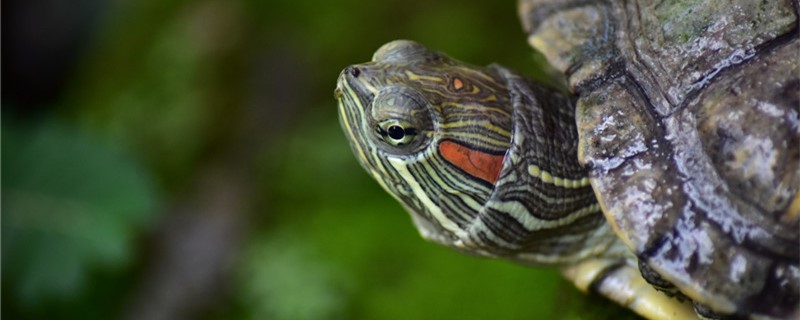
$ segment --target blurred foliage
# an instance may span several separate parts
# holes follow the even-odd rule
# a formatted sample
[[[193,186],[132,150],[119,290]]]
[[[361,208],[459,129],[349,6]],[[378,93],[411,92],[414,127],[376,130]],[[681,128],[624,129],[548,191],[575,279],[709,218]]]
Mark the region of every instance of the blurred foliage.
[[[2,245],[4,306],[9,299],[24,309],[42,308],[45,301],[74,302],[73,296],[84,291],[92,284],[88,276],[99,270],[118,270],[131,263],[134,241],[140,236],[151,219],[155,200],[150,179],[138,164],[133,162],[118,150],[83,135],[68,127],[50,121],[28,126],[3,124],[3,162]]]
[[[114,139],[134,149],[144,161],[152,167],[164,187],[171,190],[185,187],[185,181],[191,178],[198,162],[210,146],[222,140],[231,122],[227,117],[236,115],[235,100],[219,101],[234,95],[241,96],[240,90],[227,90],[229,85],[243,81],[240,71],[224,79],[214,73],[219,69],[232,68],[217,59],[234,48],[224,38],[234,37],[239,30],[221,20],[237,18],[230,15],[216,14],[215,10],[225,10],[226,6],[221,2],[205,1],[192,5],[184,4],[185,1],[134,1],[123,5],[115,11],[118,15],[99,36],[102,41],[95,44],[95,52],[89,54],[84,71],[68,96],[68,103],[74,106],[75,117],[83,127]]]
[[[290,1],[162,0],[122,1],[83,0],[67,14],[97,16],[97,28],[75,28],[91,41],[72,53],[79,56],[61,88],[54,101],[29,106],[13,92],[3,91],[3,177],[2,184],[3,316],[10,318],[63,318],[104,319],[124,316],[143,279],[149,278],[147,264],[157,264],[152,248],[163,245],[148,224],[164,222],[192,193],[213,167],[223,166],[239,176],[248,213],[230,215],[230,219],[244,219],[244,241],[229,250],[236,255],[211,304],[196,303],[197,313],[213,319],[617,319],[634,317],[600,298],[587,298],[563,280],[556,270],[529,268],[507,262],[464,256],[421,240],[404,210],[359,168],[339,127],[332,91],[339,71],[350,64],[366,61],[381,44],[397,38],[414,39],[461,60],[480,65],[497,62],[537,78],[558,84],[541,58],[528,47],[516,17],[515,2],[395,0]],[[37,32],[20,32],[19,41],[49,39],[34,36],[62,27],[57,19],[33,21]],[[26,70],[47,78],[48,69]]]

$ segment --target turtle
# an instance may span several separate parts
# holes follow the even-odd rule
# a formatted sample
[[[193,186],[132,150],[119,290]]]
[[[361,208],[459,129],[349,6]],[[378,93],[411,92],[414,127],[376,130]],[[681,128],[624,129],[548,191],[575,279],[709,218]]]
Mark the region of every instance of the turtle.
[[[649,319],[800,319],[800,38],[798,30],[798,1],[520,0],[517,9],[529,44],[543,55],[551,67],[562,74],[563,89],[548,86],[498,64],[474,66],[410,40],[395,40],[380,47],[369,62],[348,66],[339,74],[335,90],[340,124],[359,164],[405,208],[423,238],[468,254],[505,259],[533,266],[553,266],[583,291],[596,292]]]

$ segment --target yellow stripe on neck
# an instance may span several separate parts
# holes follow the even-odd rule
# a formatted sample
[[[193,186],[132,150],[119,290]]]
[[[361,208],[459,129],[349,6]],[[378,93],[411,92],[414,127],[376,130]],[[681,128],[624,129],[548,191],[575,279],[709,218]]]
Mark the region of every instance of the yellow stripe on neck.
[[[528,173],[546,183],[554,185],[558,187],[569,188],[578,188],[587,187],[589,184],[589,179],[585,177],[581,179],[572,179],[562,178],[554,176],[548,172],[543,170],[536,165],[531,165],[528,169]]]
[[[408,77],[408,79],[413,81],[420,80],[427,80],[437,82],[441,82],[442,78],[431,76],[419,75],[407,70],[405,73]]]

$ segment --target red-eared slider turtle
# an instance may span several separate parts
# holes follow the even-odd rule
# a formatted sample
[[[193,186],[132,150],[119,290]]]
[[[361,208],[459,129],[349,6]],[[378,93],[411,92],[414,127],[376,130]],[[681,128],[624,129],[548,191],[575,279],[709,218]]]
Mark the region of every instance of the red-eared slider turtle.
[[[651,319],[675,319],[700,316],[714,318],[800,319],[800,41],[798,37],[798,2],[783,1],[583,1],[523,0],[518,8],[530,43],[567,77],[568,95],[541,85],[501,66],[478,67],[466,64],[411,41],[400,40],[386,44],[375,53],[371,62],[347,67],[339,76],[336,90],[341,124],[361,165],[408,210],[423,237],[467,253],[504,258],[533,265],[555,265],[581,289],[595,291]]]

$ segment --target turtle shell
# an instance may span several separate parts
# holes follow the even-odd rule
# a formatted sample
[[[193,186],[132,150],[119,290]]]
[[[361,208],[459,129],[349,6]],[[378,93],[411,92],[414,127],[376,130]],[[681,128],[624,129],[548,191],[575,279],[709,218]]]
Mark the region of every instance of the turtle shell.
[[[710,309],[713,313],[791,318],[799,316],[800,292],[800,115],[800,70],[797,2],[783,1],[607,1],[596,3],[580,1],[521,0],[520,13],[530,44],[541,52],[555,68],[565,73],[570,89],[579,97],[576,116],[580,140],[579,155],[581,164],[589,169],[591,182],[608,222],[645,267],[661,281],[666,280],[695,302],[699,310]]]

